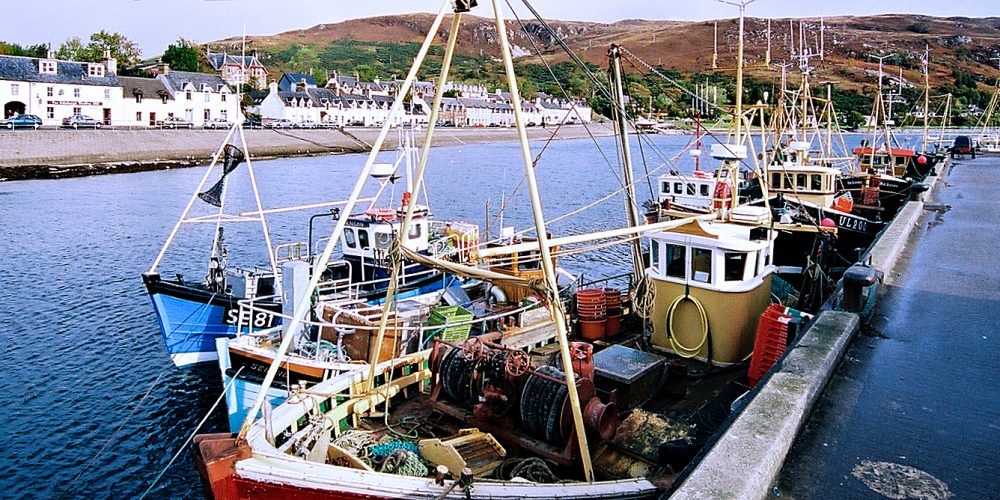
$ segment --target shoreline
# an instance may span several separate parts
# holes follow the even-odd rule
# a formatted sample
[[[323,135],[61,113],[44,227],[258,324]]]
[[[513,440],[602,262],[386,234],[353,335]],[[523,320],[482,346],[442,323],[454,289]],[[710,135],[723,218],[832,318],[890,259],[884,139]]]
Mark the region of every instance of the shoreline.
[[[0,131],[0,182],[57,179],[193,167],[207,164],[226,136],[227,130],[154,130],[101,129],[97,130],[50,130]],[[284,158],[369,152],[380,130],[375,128],[335,129],[245,130],[251,160],[257,161]],[[436,128],[432,146],[448,146],[476,143],[517,141],[516,128]],[[563,125],[554,138],[560,140],[612,136],[611,124],[589,123],[586,128],[582,125]],[[528,128],[528,140],[548,140],[555,128]],[[414,139],[419,143],[424,138],[423,132],[417,132]]]

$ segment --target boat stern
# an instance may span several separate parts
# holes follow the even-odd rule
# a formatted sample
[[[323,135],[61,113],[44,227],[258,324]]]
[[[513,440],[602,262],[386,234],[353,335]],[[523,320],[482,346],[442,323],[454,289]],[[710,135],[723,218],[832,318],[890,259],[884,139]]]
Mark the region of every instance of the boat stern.
[[[205,497],[209,499],[222,500],[234,500],[239,499],[235,476],[236,472],[236,462],[250,457],[252,453],[246,442],[238,442],[236,434],[223,433],[197,435],[194,439],[194,459],[203,485]]]

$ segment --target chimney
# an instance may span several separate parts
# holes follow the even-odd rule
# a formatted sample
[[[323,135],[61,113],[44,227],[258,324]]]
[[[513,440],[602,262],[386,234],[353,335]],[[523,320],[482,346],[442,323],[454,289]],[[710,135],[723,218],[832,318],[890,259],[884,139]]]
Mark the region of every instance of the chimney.
[[[52,52],[51,48],[47,51],[47,55],[46,58],[49,59],[56,59],[56,54],[53,50]]]
[[[111,54],[110,50],[105,50],[104,52],[103,63],[106,69],[106,73],[117,74],[117,62],[115,58]]]
[[[273,81],[268,84],[268,86],[270,94],[277,94],[278,92],[278,85],[276,81]]]
[[[166,75],[169,74],[170,68],[169,69],[169,64],[162,62],[162,61],[158,63],[157,68],[157,73],[162,75]]]

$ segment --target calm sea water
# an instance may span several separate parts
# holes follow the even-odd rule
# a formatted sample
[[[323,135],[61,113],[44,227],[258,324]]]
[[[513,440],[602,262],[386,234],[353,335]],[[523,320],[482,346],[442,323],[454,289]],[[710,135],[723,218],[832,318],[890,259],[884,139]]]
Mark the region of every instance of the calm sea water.
[[[0,316],[8,321],[0,334],[3,367],[0,388],[1,497],[131,497],[142,493],[179,450],[222,392],[215,366],[175,369],[165,352],[140,274],[148,269],[205,170],[196,168],[62,180],[0,183],[0,251],[5,265],[0,266]],[[427,191],[433,211],[439,219],[462,219],[484,225],[486,199],[497,212],[503,193],[509,198],[524,174],[516,143],[436,148],[432,153],[427,176]],[[536,166],[548,218],[580,208],[619,186],[614,169],[590,139],[551,142]],[[257,161],[254,166],[266,208],[345,198],[365,158],[360,155]],[[164,274],[203,275],[212,231],[209,224],[184,226],[160,268]],[[187,448],[152,490],[155,497],[200,497],[200,482]],[[259,222],[227,226],[231,264],[266,263]],[[554,234],[622,225],[622,198],[616,197],[571,219],[551,225]],[[628,261],[624,249],[614,249],[587,260],[563,263],[591,277],[623,273]],[[308,217],[323,209],[269,217],[276,243],[306,239]],[[254,206],[242,166],[229,181],[230,210],[246,210]],[[531,220],[522,185],[506,210],[503,223],[523,227]],[[654,137],[663,155],[678,153],[687,137]],[[201,431],[226,431],[225,410],[217,407]],[[616,156],[613,140],[599,140],[602,152],[614,165]],[[652,170],[662,162],[648,146],[643,151]],[[331,229],[328,217],[316,222],[317,236]],[[649,199],[649,188],[643,185],[638,192],[641,200]],[[399,185],[389,194],[398,200],[404,188]],[[196,213],[208,213],[199,200]],[[545,144],[533,143],[535,156]]]
[[[139,277],[152,262],[205,171],[195,168],[63,180],[0,183],[0,255],[5,263],[0,268],[0,316],[8,321],[0,334],[3,369],[0,384],[1,497],[133,497],[146,490],[207,414],[202,433],[227,431],[225,411],[221,407],[208,414],[223,389],[215,366],[174,369],[162,344],[154,314]],[[487,199],[495,216],[504,199],[510,199],[503,224],[524,228],[531,220],[523,185],[510,200],[524,174],[518,146],[512,143],[435,148],[427,172],[427,195],[438,219],[462,219],[485,226]],[[613,139],[533,142],[533,156],[544,150],[537,169],[547,219],[580,209],[620,187]],[[320,202],[346,197],[364,161],[362,154],[255,162],[254,166],[265,208]],[[210,223],[184,226],[160,267],[161,273],[200,277],[205,271],[212,231]],[[621,197],[613,197],[576,216],[549,226],[554,235],[621,226],[624,220]],[[187,448],[153,488],[154,497],[200,497],[200,481]],[[629,265],[626,248],[619,246],[591,255],[562,260],[562,265],[591,279],[624,273]],[[266,263],[259,222],[227,226],[231,264]],[[655,147],[633,145],[637,179],[649,172],[663,174],[662,162],[683,151],[689,136],[654,136]],[[308,218],[323,209],[269,216],[275,244],[306,239]],[[244,166],[229,180],[229,211],[249,210],[254,206]],[[316,235],[328,234],[332,225],[326,216],[316,222]],[[637,187],[639,201],[652,198],[645,183]],[[396,184],[386,192],[398,201],[404,188]],[[691,169],[691,160],[682,155],[681,169]],[[196,214],[210,213],[198,200]]]

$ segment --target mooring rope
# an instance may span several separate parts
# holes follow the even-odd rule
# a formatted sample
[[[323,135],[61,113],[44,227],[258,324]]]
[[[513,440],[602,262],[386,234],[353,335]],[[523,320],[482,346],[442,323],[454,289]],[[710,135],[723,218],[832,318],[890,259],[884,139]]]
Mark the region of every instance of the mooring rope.
[[[140,500],[146,497],[154,487],[198,433],[202,427],[218,406],[225,396],[229,389],[246,366],[241,366],[226,385],[221,393],[212,406],[193,431],[167,464],[160,472],[146,490],[139,496]]]

